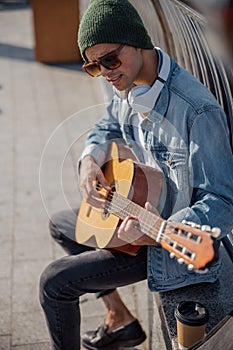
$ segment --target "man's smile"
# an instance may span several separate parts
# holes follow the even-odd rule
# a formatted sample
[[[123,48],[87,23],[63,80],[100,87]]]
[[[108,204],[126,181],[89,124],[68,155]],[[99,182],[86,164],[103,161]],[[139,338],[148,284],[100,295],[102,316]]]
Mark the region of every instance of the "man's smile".
[[[106,78],[109,83],[114,86],[119,84],[120,80],[121,80],[122,74],[120,74],[118,75]]]

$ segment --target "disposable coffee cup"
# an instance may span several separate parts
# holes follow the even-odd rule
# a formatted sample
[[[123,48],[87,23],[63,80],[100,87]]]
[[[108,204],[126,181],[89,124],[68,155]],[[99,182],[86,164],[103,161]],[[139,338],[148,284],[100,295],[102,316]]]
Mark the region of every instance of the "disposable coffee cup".
[[[192,301],[184,301],[179,304],[175,310],[175,315],[177,323],[177,333],[179,349],[182,350],[186,350],[190,348],[195,343],[203,338],[205,334],[206,325],[208,321],[209,317],[208,310],[203,305],[198,302]]]

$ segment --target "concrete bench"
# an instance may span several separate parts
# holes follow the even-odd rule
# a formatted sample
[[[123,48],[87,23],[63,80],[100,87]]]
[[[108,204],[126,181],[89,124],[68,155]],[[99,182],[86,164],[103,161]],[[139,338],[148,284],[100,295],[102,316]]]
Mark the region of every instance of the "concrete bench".
[[[204,283],[179,289],[172,291],[161,293],[152,293],[151,300],[152,311],[149,324],[151,337],[151,349],[156,350],[171,350],[178,349],[176,326],[176,321],[174,315],[174,310],[179,302],[189,300],[197,301],[205,305],[209,312],[209,319],[206,330],[207,334],[228,314],[233,310],[233,295],[232,291],[233,281],[233,264],[225,248],[221,245],[220,252],[223,262],[220,277],[216,283]],[[233,348],[233,335],[232,337],[232,350]],[[223,350],[221,349],[213,349],[216,350]]]

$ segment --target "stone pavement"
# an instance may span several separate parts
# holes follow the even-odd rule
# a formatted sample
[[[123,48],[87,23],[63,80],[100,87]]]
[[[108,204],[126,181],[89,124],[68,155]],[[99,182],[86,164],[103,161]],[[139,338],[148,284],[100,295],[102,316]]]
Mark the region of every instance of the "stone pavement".
[[[80,71],[80,64],[46,65],[34,61],[32,14],[29,6],[16,7],[9,9],[0,9],[0,125],[1,129],[0,142],[1,155],[0,160],[1,169],[0,176],[0,220],[1,224],[0,239],[0,350],[49,350],[49,338],[44,318],[38,300],[38,282],[40,274],[47,264],[64,254],[48,235],[48,217],[57,210],[77,206],[80,200],[77,184],[75,165],[82,148],[85,134],[104,108],[99,104],[104,102],[102,86],[99,79],[92,79]],[[148,296],[145,282],[120,289],[120,293],[128,306],[142,322],[144,328],[148,331]],[[95,327],[103,320],[104,312],[101,301],[95,300],[94,296],[86,295],[81,300],[83,331]],[[148,340],[136,349],[145,350],[150,349]]]

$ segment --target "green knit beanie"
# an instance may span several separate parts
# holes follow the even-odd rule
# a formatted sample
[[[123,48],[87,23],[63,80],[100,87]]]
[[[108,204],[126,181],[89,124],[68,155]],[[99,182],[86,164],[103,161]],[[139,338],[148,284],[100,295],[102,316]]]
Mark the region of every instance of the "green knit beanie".
[[[88,7],[81,20],[78,33],[78,44],[82,56],[85,60],[84,50],[88,48],[100,43],[118,43],[140,48],[145,49],[151,49],[154,47],[151,41],[151,39],[138,13],[129,1],[125,0],[91,0]]]

